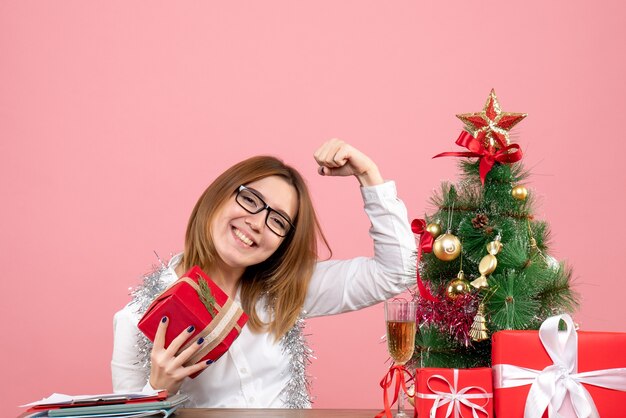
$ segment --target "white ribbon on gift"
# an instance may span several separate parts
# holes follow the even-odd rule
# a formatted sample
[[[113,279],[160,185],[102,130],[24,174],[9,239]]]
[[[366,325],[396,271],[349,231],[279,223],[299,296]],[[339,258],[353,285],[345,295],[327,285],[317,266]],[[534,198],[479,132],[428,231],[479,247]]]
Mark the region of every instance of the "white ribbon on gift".
[[[567,314],[547,318],[540,327],[539,334],[542,343],[553,362],[541,371],[507,364],[498,364],[493,366],[494,374],[494,387],[498,389],[516,387],[531,384],[525,407],[524,418],[541,418],[547,409],[550,418],[558,418],[562,416],[557,412],[561,407],[568,393],[578,418],[599,418],[599,414],[592,397],[582,383],[615,390],[626,391],[626,368],[619,368],[607,369],[578,373],[578,343],[577,334],[571,317]],[[567,331],[559,332],[559,325],[561,319],[567,326]]]
[[[454,382],[452,385],[443,375],[432,375],[427,381],[428,389],[433,393],[417,393],[416,396],[422,399],[433,399],[435,400],[430,411],[430,418],[435,418],[437,409],[448,404],[448,406],[445,417],[449,418],[454,410],[454,418],[458,418],[463,417],[461,410],[461,404],[468,406],[472,410],[473,418],[478,418],[477,411],[483,412],[488,418],[490,416],[484,408],[492,397],[493,395],[487,392],[484,388],[476,386],[468,386],[458,391],[458,379],[459,369],[453,369],[453,376]],[[449,392],[434,390],[430,385],[431,379],[437,379],[442,380],[449,386]],[[477,405],[468,399],[487,399],[483,405]],[[483,392],[471,394],[465,393],[473,389]]]

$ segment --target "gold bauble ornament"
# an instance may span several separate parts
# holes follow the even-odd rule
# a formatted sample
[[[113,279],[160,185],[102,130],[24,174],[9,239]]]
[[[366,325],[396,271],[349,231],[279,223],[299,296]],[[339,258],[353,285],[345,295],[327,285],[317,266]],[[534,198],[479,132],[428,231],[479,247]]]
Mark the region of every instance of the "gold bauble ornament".
[[[528,191],[525,186],[519,185],[513,188],[511,193],[513,197],[514,198],[522,201],[526,199],[528,194]]]
[[[441,235],[434,241],[433,248],[433,252],[437,258],[443,261],[450,261],[456,259],[460,255],[461,251],[461,243],[459,238],[449,232]]]
[[[440,223],[431,223],[426,226],[426,231],[430,233],[433,238],[437,238],[441,233],[442,232]]]
[[[446,293],[447,297],[453,300],[457,298],[458,296],[463,295],[469,293],[471,289],[469,281],[465,279],[465,277],[462,271],[460,271],[456,278],[452,279],[448,284],[446,289]]]

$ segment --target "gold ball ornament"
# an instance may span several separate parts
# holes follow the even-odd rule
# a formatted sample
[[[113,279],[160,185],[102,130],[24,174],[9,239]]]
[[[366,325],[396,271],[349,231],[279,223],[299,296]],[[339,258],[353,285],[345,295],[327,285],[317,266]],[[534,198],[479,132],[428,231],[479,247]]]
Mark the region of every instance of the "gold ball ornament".
[[[463,272],[461,271],[456,278],[452,279],[448,284],[446,289],[446,293],[447,297],[453,300],[457,298],[458,296],[463,295],[469,293],[471,289],[469,281],[465,279]]]
[[[511,193],[513,197],[514,198],[522,201],[526,199],[528,194],[528,191],[526,187],[519,185],[513,188]]]
[[[437,238],[441,233],[442,232],[440,223],[431,223],[426,226],[426,231],[430,233],[433,238]]]
[[[443,261],[451,261],[455,259],[460,255],[461,251],[461,243],[458,237],[457,237],[449,232],[439,236],[434,242],[433,247],[433,252],[437,258]]]

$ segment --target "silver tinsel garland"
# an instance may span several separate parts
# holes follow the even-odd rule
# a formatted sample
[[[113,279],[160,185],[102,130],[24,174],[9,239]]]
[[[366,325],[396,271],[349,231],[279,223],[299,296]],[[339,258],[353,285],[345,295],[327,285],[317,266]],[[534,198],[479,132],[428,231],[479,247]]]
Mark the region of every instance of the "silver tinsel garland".
[[[305,324],[304,313],[298,319],[295,324],[285,335],[281,340],[282,351],[291,357],[287,371],[290,375],[289,380],[281,395],[286,408],[302,409],[311,407],[312,400],[310,396],[311,376],[307,374],[307,368],[314,358],[312,349],[308,346],[304,332]],[[141,284],[131,290],[132,300],[130,304],[141,317],[155,298],[167,288],[168,284],[162,277],[168,268],[168,264],[163,262],[157,255],[159,261],[158,265],[153,266],[152,271],[144,275]],[[144,370],[146,382],[149,378],[151,362],[150,357],[153,344],[142,332],[137,331],[137,364]]]
[[[311,407],[312,400],[310,396],[311,376],[307,374],[307,367],[314,358],[312,349],[308,346],[304,332],[305,322],[303,316],[300,316],[293,327],[284,336],[281,341],[283,352],[288,354],[291,358],[288,369],[291,376],[286,387],[283,389],[282,396],[286,408],[302,409]]]
[[[131,289],[132,300],[130,304],[135,310],[136,313],[141,317],[155,298],[166,289],[167,285],[162,277],[167,268],[167,264],[162,261],[157,255],[159,261],[159,265],[153,265],[152,271],[144,275],[142,283],[133,289]],[[150,358],[153,344],[143,333],[138,330],[136,338],[137,342],[137,362],[134,364],[140,366],[144,372],[146,381],[149,379],[151,363]]]

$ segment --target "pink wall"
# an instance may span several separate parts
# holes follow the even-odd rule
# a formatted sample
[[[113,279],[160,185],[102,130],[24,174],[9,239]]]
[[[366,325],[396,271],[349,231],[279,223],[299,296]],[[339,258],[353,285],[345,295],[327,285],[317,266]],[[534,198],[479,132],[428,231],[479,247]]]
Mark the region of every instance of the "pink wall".
[[[395,179],[412,217],[429,210],[427,200],[441,180],[456,177],[454,159],[430,160],[432,154],[452,150],[461,125],[453,114],[479,110],[492,87],[496,88],[504,110],[530,113],[517,131],[527,167],[533,169],[531,184],[543,203],[536,214],[552,223],[554,255],[572,263],[583,304],[575,319],[586,329],[624,331],[623,252],[626,214],[623,125],[626,89],[623,47],[626,36],[625,6],[619,1],[506,2],[491,0],[450,2],[378,1],[163,2],[91,1],[36,2],[23,0],[0,3],[0,191],[1,195],[0,240],[3,274],[0,408],[9,416],[19,411],[14,406],[54,392],[83,393],[110,391],[111,316],[128,301],[127,290],[154,261],[153,250],[164,256],[180,250],[187,216],[198,194],[217,173],[242,158],[259,153],[275,153],[295,165],[308,177],[326,233],[338,258],[372,253],[355,180],[318,178],[311,152],[323,141],[337,135],[374,156],[385,177]],[[384,331],[380,306],[362,312],[310,321],[311,340],[318,358],[312,368],[317,407],[377,407],[381,405],[378,382],[385,369],[385,347],[378,341]]]

